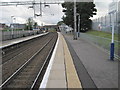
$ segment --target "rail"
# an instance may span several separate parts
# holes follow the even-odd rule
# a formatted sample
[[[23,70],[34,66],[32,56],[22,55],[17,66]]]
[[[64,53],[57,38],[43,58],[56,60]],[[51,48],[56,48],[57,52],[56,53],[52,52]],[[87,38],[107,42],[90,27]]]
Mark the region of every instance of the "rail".
[[[37,81],[40,75],[44,69],[44,68],[47,63],[49,59],[50,61],[50,58],[52,54],[52,52],[56,43],[55,41],[50,51],[49,52],[49,53],[46,58],[43,65],[42,66],[42,67],[39,72],[33,84],[32,85],[30,90],[37,88],[35,87],[40,88],[36,86]]]
[[[32,61],[33,58],[39,54],[37,53],[40,53],[48,44],[53,38],[52,38],[45,44],[44,45],[41,49],[40,49],[30,58],[17,70],[6,80],[0,85],[0,88],[5,87],[10,81],[11,80],[18,74],[19,74],[20,71],[26,66],[27,66],[30,61]],[[34,86],[34,85],[33,84],[33,86]]]

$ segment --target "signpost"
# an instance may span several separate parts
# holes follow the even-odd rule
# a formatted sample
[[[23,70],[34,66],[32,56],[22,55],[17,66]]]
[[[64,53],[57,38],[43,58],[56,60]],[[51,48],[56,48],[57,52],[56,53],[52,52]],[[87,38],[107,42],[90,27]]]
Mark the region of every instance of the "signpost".
[[[117,10],[116,6],[116,2],[113,2],[110,4],[109,13],[112,17],[112,37],[111,44],[110,47],[111,45],[110,50],[110,60],[114,60],[114,15]]]
[[[114,13],[112,13],[112,18],[113,16],[112,21],[112,38],[111,42],[110,55],[110,60],[114,60]]]

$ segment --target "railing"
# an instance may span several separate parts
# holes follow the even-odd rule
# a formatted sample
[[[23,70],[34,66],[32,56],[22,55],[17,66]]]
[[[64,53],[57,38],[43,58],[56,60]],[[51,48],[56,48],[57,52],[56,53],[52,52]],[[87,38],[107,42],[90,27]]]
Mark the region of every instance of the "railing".
[[[84,33],[80,33],[80,38],[82,38],[95,44],[103,48],[107,51],[110,52],[110,47],[111,39],[106,38],[93,35]],[[120,47],[120,41],[118,41],[114,40],[115,46],[115,57],[119,59],[120,59],[119,54],[120,52],[118,50],[120,49],[117,47]]]
[[[35,30],[29,31],[31,30],[28,30],[24,31],[12,31],[14,32],[10,31],[1,31],[2,37],[2,41],[6,40],[10,40],[11,39],[23,37],[27,36],[34,35],[42,33],[40,30]]]

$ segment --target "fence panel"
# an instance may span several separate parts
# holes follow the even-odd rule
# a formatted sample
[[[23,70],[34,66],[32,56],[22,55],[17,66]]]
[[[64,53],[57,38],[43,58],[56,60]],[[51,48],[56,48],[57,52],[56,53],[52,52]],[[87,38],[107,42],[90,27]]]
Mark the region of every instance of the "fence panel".
[[[2,37],[2,41],[7,40],[13,39],[14,38],[18,38],[26,36],[34,35],[42,33],[40,30],[37,30],[33,31],[13,31],[13,33],[12,35],[12,31],[1,31]]]
[[[118,34],[118,32],[120,25],[120,12],[116,12],[114,15],[114,17],[110,16],[112,15],[107,15],[96,19],[92,20],[92,29],[95,30],[101,31],[110,32],[111,34],[112,30],[111,28],[112,22],[112,18],[114,18],[114,19],[115,33]]]

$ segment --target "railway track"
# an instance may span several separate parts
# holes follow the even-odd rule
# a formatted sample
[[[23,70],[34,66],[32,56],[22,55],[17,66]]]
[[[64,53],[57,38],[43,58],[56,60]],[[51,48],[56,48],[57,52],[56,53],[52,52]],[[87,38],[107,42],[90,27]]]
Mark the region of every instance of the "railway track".
[[[24,42],[22,44],[19,45],[16,45],[16,47],[15,46],[11,46],[10,49],[12,49],[12,50],[10,50],[8,49],[8,50],[5,49],[5,50],[4,49],[2,50],[5,53],[2,55],[2,64],[6,63],[7,61],[11,60],[12,58],[14,58],[23,52],[31,48],[32,45],[33,45],[34,42],[36,44],[37,41],[38,39],[41,40],[46,38],[42,38],[46,36],[38,37],[39,38],[33,39],[26,42]],[[9,51],[8,50],[9,50]]]
[[[36,40],[36,43],[32,43],[32,47],[31,45],[30,49],[29,49],[24,52],[20,52],[22,53],[18,55],[9,60],[8,60],[3,64],[2,65],[2,82],[3,82],[11,75],[23,64],[27,61],[25,60],[28,60],[32,55],[38,51],[38,49],[42,47],[53,35],[53,33],[50,34],[46,36],[42,39],[40,39]],[[26,49],[25,47],[24,49]]]
[[[47,39],[45,43],[44,44],[41,48],[40,48],[41,47],[34,48],[38,50],[36,52],[35,51],[33,55],[22,64],[21,64],[19,68],[17,68],[15,72],[10,75],[9,76],[8,78],[4,80],[4,81],[0,87],[4,88],[2,89],[7,88],[17,88],[32,89],[37,87],[36,84],[39,85],[38,82],[39,80],[39,84],[42,79],[43,74],[44,76],[43,72],[45,72],[45,67],[47,67],[48,60],[51,54],[53,48],[57,39],[57,35],[56,33],[52,33],[49,38],[45,38]],[[29,53],[29,50],[28,51]],[[39,50],[38,49],[39,48]]]

